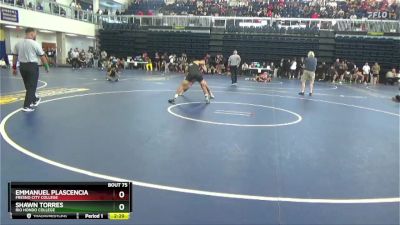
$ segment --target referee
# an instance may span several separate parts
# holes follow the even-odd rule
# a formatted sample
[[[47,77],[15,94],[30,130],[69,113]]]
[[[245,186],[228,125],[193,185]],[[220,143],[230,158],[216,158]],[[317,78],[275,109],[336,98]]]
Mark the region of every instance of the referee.
[[[36,41],[36,31],[32,28],[27,28],[25,31],[25,39],[17,43],[14,49],[13,66],[13,75],[17,75],[17,66],[16,68],[17,58],[20,63],[20,72],[24,82],[26,93],[24,103],[22,110],[26,112],[31,112],[35,110],[33,107],[39,105],[41,99],[35,95],[39,76],[38,57],[39,55],[46,72],[49,72],[49,66],[44,52],[40,46]]]
[[[239,55],[238,54],[237,50],[234,50],[233,54],[229,57],[228,61],[228,65],[230,68],[232,84],[234,86],[238,85],[237,84],[237,78],[238,70],[240,65],[241,59]]]

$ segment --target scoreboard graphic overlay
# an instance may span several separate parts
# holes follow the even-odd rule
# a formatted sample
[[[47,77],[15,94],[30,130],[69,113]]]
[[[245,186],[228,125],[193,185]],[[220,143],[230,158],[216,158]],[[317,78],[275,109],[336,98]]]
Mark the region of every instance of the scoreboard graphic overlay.
[[[132,185],[128,182],[64,182],[60,183],[56,182],[9,182],[8,187],[8,210],[12,219],[100,219],[123,220],[129,219],[132,211]]]

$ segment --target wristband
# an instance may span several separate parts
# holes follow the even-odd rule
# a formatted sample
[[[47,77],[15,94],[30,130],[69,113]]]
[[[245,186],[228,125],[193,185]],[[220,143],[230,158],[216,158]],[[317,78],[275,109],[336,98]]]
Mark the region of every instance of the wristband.
[[[14,65],[12,66],[13,70],[16,70],[18,68],[16,67],[18,66]]]

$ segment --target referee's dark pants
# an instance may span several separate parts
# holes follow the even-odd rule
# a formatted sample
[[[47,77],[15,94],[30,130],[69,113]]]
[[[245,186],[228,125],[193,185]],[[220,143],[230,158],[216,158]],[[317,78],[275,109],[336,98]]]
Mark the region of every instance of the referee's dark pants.
[[[237,82],[238,66],[230,66],[230,68],[231,76],[232,84],[237,83]]]
[[[38,81],[39,73],[39,68],[37,63],[20,63],[20,72],[23,79],[26,91],[26,93],[24,103],[24,107],[30,107],[31,103],[37,101],[36,94],[35,96]]]

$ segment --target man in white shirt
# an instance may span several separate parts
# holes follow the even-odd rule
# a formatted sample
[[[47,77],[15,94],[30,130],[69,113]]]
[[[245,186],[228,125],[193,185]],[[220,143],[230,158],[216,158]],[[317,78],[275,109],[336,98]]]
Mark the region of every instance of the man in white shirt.
[[[362,69],[363,70],[364,80],[364,84],[367,84],[370,74],[370,65],[369,67],[368,62],[366,62]]]
[[[241,67],[241,74],[244,75],[248,75],[249,73],[249,65],[245,62],[244,62]]]
[[[289,79],[293,79],[295,78],[295,74],[297,67],[297,63],[296,59],[293,59],[292,63],[290,67],[291,72],[289,78]]]
[[[76,50],[72,51],[71,55],[72,57],[72,68],[74,69],[78,68],[78,63],[79,53],[78,49],[74,49]]]

